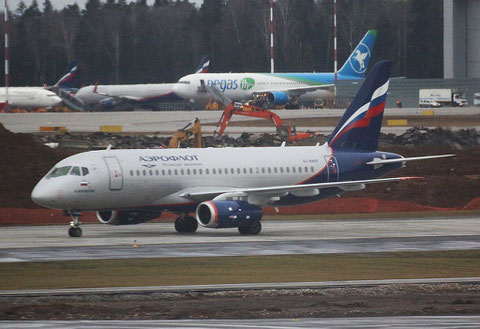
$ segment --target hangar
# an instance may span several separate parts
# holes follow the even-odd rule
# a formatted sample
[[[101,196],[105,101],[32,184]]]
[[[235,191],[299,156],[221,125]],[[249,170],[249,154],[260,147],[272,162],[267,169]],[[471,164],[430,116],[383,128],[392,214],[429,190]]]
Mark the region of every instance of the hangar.
[[[444,79],[461,79],[480,78],[480,20],[477,18],[480,17],[480,1],[474,0],[444,0]]]

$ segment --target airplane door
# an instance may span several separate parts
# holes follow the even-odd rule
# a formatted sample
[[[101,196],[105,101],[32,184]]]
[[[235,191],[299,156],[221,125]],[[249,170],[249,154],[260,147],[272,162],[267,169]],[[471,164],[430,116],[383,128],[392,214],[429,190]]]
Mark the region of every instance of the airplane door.
[[[335,182],[339,181],[339,170],[337,161],[335,156],[330,156],[332,157],[325,157],[325,159],[327,163],[327,182]]]
[[[109,173],[109,186],[110,190],[121,190],[123,187],[123,175],[121,166],[117,158],[115,157],[104,157]]]

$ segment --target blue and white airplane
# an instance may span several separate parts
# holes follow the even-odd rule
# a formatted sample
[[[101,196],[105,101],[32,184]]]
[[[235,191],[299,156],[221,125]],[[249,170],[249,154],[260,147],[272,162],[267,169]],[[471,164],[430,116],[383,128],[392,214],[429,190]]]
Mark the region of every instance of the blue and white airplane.
[[[123,108],[130,109],[136,106],[147,108],[153,108],[160,103],[175,102],[180,101],[184,99],[175,94],[173,90],[175,83],[153,83],[149,84],[133,84],[111,85],[91,85],[80,88],[74,96],[81,101],[86,109],[113,110],[117,108]],[[210,61],[210,56],[204,56],[200,64],[195,70],[196,73],[208,72]]]
[[[206,74],[192,74],[182,77],[174,87],[174,93],[185,99],[197,102],[204,102],[213,96],[203,86],[215,86],[226,96],[234,102],[244,102],[260,96],[271,106],[284,105],[295,100],[308,101],[313,101],[318,98],[325,99],[334,96],[335,73],[208,73]],[[337,80],[355,80],[364,79],[376,37],[376,30],[369,30],[362,39],[337,74]]]
[[[71,156],[57,163],[35,187],[31,195],[33,202],[45,207],[69,211],[73,218],[69,232],[71,237],[81,236],[79,217],[81,211],[95,211],[100,222],[113,225],[125,225],[136,224],[152,220],[165,211],[180,214],[174,223],[177,232],[196,232],[198,225],[208,228],[237,228],[241,234],[257,234],[261,231],[262,205],[285,206],[312,202],[344,193],[364,189],[366,184],[403,181],[414,177],[378,178],[404,166],[407,161],[444,157],[453,155],[442,155],[408,158],[392,153],[377,151],[378,142],[389,82],[391,61],[382,61],[374,66],[327,142],[322,146],[177,149],[128,149],[92,151]],[[188,215],[195,212],[195,217]]]

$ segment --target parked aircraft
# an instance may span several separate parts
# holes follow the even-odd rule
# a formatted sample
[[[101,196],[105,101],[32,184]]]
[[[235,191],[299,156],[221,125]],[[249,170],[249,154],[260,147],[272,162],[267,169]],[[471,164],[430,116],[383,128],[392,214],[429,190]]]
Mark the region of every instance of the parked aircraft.
[[[95,211],[100,222],[113,225],[128,225],[146,222],[158,217],[164,211],[182,214],[174,221],[177,232],[196,232],[198,225],[208,228],[226,228],[237,227],[241,234],[257,234],[261,231],[262,205],[279,206],[308,203],[350,191],[362,190],[366,184],[401,181],[416,177],[378,178],[404,166],[407,161],[449,156],[445,155],[405,158],[397,154],[377,151],[378,142],[390,76],[391,61],[383,61],[374,66],[327,142],[322,146],[177,149],[128,149],[92,151],[71,156],[57,163],[33,189],[31,197],[34,202],[44,207],[60,209],[70,212],[73,218],[68,234],[73,237],[80,237],[79,216],[82,211]],[[196,217],[189,216],[193,211]]]
[[[180,101],[184,99],[176,95],[173,91],[174,83],[162,83],[158,84],[135,84],[113,85],[90,85],[79,89],[75,96],[77,99],[81,100],[85,108],[89,109],[112,110],[117,108],[128,109],[133,109],[134,106],[138,106],[155,109],[159,103],[167,103]],[[208,72],[210,60],[209,56],[204,56],[200,64],[196,69],[196,73]]]
[[[60,78],[55,85],[51,86],[37,87],[9,87],[9,106],[14,107],[32,109],[44,107],[45,108],[50,108],[62,105],[62,96],[60,90],[65,91],[69,91],[74,85],[77,74],[77,62],[71,62],[67,68],[67,73]],[[5,104],[6,102],[6,88],[0,88],[0,103]]]
[[[235,102],[244,102],[260,96],[269,106],[284,105],[295,100],[312,101],[318,98],[326,99],[334,96],[335,73],[209,73],[207,74],[192,74],[182,77],[174,87],[174,93],[183,98],[198,102],[205,102],[212,96],[204,86],[215,86],[230,99]],[[371,55],[377,33],[376,30],[369,30],[365,35],[339,71],[337,75],[337,80],[351,80],[364,78]]]

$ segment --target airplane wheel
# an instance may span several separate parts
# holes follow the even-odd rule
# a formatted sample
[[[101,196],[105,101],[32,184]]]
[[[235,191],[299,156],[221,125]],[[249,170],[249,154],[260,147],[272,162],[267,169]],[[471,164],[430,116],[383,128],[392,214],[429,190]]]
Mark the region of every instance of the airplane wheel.
[[[177,232],[182,233],[195,233],[198,227],[198,223],[194,217],[188,216],[181,216],[176,219],[175,224],[175,228]]]
[[[256,222],[251,223],[250,228],[250,234],[253,235],[258,235],[261,231],[262,226],[260,221],[256,221]]]
[[[175,224],[174,225],[177,232],[181,233],[185,232],[185,217],[181,216],[175,220]]]
[[[245,235],[257,235],[260,233],[261,229],[261,225],[260,221],[256,221],[247,225],[238,227],[238,230],[240,234]]]
[[[185,219],[185,231],[183,232],[191,233],[195,233],[198,228],[198,224],[197,220],[193,217],[189,216],[186,216]]]
[[[82,229],[79,227],[70,227],[68,231],[69,236],[72,237],[81,237],[82,233]]]

